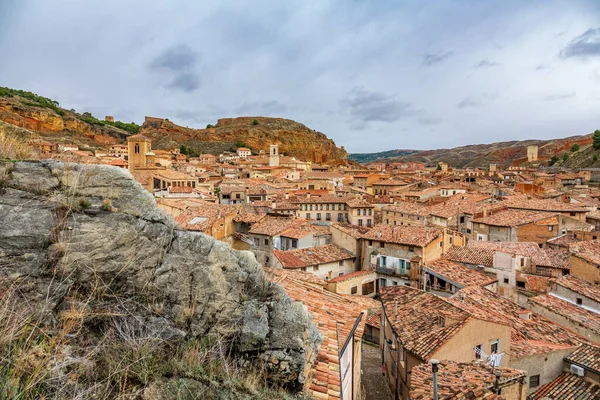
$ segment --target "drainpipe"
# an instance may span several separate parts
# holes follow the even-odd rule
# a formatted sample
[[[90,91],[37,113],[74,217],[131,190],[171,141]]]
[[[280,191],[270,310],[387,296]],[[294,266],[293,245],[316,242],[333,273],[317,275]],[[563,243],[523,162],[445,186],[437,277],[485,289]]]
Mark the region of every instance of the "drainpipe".
[[[500,378],[502,375],[502,371],[500,370],[496,370],[495,369],[494,374],[496,378],[494,384],[494,393],[496,394],[500,394],[499,382]]]
[[[433,400],[438,400],[438,384],[437,379],[438,365],[440,361],[436,359],[431,359],[430,362],[432,366],[433,384]]]

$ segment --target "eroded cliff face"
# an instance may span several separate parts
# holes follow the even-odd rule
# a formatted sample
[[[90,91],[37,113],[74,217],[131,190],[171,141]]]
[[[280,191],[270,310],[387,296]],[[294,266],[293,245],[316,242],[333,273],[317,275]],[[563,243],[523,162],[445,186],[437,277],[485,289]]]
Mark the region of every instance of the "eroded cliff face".
[[[305,368],[318,352],[322,339],[303,306],[293,302],[280,286],[269,283],[261,267],[250,252],[237,251],[205,234],[178,230],[170,218],[161,213],[151,196],[124,170],[103,166],[87,166],[49,161],[0,164],[0,302],[9,291],[13,293],[20,321],[36,321],[35,327],[47,335],[60,337],[69,348],[66,367],[55,360],[48,362],[48,374],[67,388],[92,386],[94,376],[107,370],[104,355],[108,344],[152,338],[156,347],[167,346],[174,358],[192,340],[212,338],[223,342],[236,362],[251,369],[260,359],[271,381],[296,391],[303,386]],[[184,378],[192,386],[206,389],[207,383],[168,368],[145,379],[130,373],[120,390],[130,390],[150,398],[167,398],[168,387],[176,391]],[[160,363],[171,362],[169,356]]]
[[[221,142],[231,144],[242,142],[256,152],[263,150],[268,154],[270,144],[278,144],[280,153],[295,157],[300,160],[336,165],[344,163],[347,157],[347,153],[343,147],[338,148],[332,140],[322,133],[313,130],[295,121],[280,118],[252,117],[227,118],[219,119],[215,127],[206,129],[193,129],[180,126],[164,119],[147,117],[140,132],[154,139],[155,148],[172,147],[174,143],[182,144],[203,151],[202,142]]]

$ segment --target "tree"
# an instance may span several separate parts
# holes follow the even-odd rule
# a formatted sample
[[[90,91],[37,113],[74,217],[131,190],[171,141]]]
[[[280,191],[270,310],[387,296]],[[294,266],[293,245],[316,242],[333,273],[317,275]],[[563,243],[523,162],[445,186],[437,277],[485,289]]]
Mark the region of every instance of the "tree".
[[[575,152],[579,151],[580,149],[580,145],[576,143],[571,147],[570,151],[574,153]]]
[[[215,127],[211,124],[207,124],[206,129],[209,129]]]
[[[258,125],[259,123],[255,118],[252,122],[252,125]]]
[[[594,133],[593,138],[593,145],[594,149],[600,149],[600,130],[596,130]]]
[[[180,148],[180,153],[186,155],[188,155],[189,151],[189,150],[185,145],[181,145]]]
[[[559,158],[555,155],[554,155],[549,162],[549,166],[551,166],[555,164],[559,161]]]
[[[565,151],[563,154],[562,159],[563,161],[567,161],[569,159],[569,155],[568,152]]]
[[[597,161],[598,159],[598,155],[596,152],[593,157],[593,161]]]

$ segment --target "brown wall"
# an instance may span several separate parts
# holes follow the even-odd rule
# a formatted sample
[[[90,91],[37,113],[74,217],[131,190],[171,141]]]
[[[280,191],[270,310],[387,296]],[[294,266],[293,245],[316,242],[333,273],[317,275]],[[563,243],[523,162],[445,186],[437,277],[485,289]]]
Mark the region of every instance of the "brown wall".
[[[571,264],[570,275],[576,276],[589,282],[593,284],[600,284],[600,266],[589,262],[572,254],[570,258]]]

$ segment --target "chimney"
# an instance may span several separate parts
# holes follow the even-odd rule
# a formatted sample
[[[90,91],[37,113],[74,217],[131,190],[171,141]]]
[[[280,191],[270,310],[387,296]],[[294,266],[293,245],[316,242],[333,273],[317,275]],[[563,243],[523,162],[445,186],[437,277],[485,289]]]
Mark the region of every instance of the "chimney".
[[[398,301],[396,298],[394,308],[395,315],[398,315]]]
[[[433,387],[433,400],[438,400],[438,385],[437,380],[438,366],[440,362],[440,361],[436,359],[432,359],[431,358],[430,363],[432,366]]]
[[[519,316],[520,318],[528,321],[531,320],[531,315],[532,315],[531,311],[527,310],[523,310],[519,311]]]

